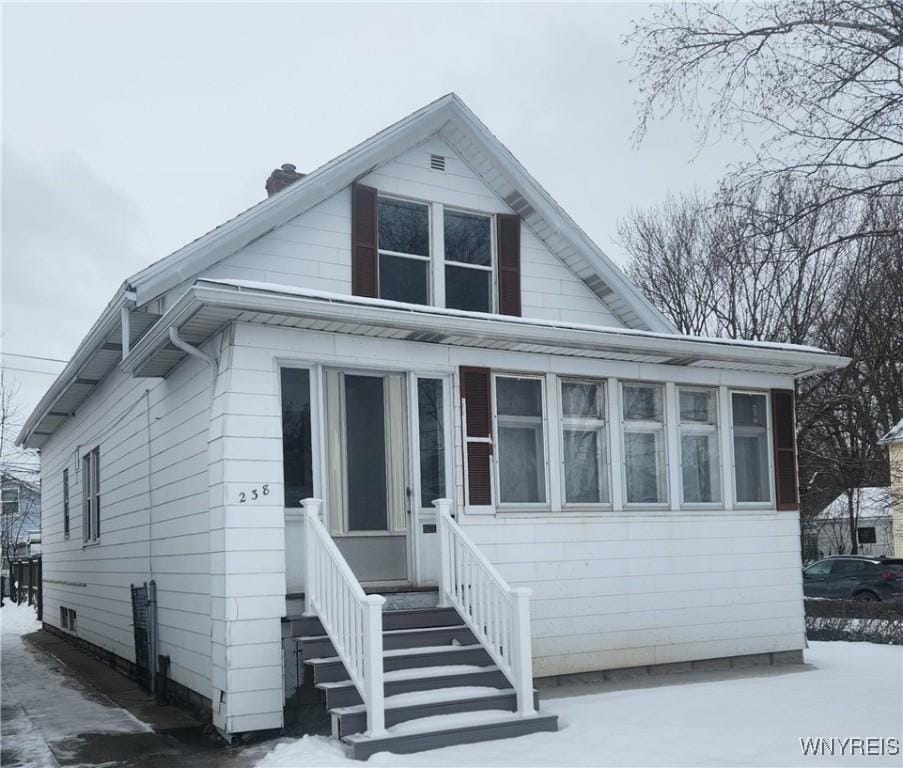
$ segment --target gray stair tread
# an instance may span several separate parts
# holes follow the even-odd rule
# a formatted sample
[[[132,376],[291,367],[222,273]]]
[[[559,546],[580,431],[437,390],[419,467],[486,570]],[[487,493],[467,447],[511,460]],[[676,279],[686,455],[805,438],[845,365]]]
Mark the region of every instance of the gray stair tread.
[[[471,700],[515,693],[514,689],[503,689],[487,686],[462,686],[456,687],[434,689],[397,694],[385,698],[385,706],[387,710],[396,708],[456,701]],[[363,704],[332,709],[332,714],[345,715],[366,712],[366,706]]]
[[[441,646],[432,646],[398,649],[383,652],[383,656],[396,658],[401,657],[413,657],[447,653],[452,656],[465,651],[471,651],[475,649],[481,649],[483,646],[479,644],[463,645],[455,645],[450,644]],[[340,657],[336,656],[306,659],[305,658],[304,663],[313,665],[317,664],[336,663],[341,662]]]
[[[456,665],[426,667],[398,670],[384,673],[384,682],[407,679],[428,678],[460,677],[464,675],[498,671],[498,666]],[[318,683],[317,687],[323,689],[351,688],[355,685],[349,680],[342,681]]]
[[[433,733],[466,727],[492,724],[521,718],[517,715],[505,710],[481,710],[474,712],[470,712],[431,716],[407,721],[386,729],[386,737],[405,735],[417,733]],[[362,733],[349,735],[343,739],[349,743],[360,741],[375,741],[385,737],[380,737],[373,739]]]

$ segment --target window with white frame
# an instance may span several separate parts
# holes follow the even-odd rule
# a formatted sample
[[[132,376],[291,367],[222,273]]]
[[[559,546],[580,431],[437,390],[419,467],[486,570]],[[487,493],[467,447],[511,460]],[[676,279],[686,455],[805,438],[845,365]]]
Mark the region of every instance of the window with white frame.
[[[64,538],[69,538],[70,534],[70,505],[69,482],[69,469],[64,467],[63,474],[63,512]]]
[[[380,196],[378,201],[379,298],[419,304],[430,304],[430,223],[429,208],[426,204]]]
[[[621,387],[623,412],[622,422],[624,453],[624,465],[625,501],[629,504],[658,504],[668,502],[667,483],[667,470],[665,458],[664,409],[663,386],[659,384],[625,383]]]
[[[682,485],[682,500],[684,504],[700,504],[715,503],[721,501],[721,480],[719,454],[717,390],[704,388],[680,387],[678,391],[681,475]]]
[[[481,312],[491,312],[493,308],[493,267],[491,225],[492,217],[444,209],[445,290],[445,306],[449,308]]]
[[[768,399],[765,393],[731,392],[732,403],[733,455],[735,480],[735,498],[738,503],[766,503],[771,501],[771,490],[769,464],[768,418],[767,413]]]
[[[610,504],[608,453],[606,419],[605,386],[603,382],[564,379],[560,381],[561,393],[561,435],[563,500],[565,504],[575,505]]]
[[[100,537],[100,485],[99,446],[82,457],[82,488],[83,538],[86,543],[97,542]]]
[[[538,378],[507,376],[496,376],[495,381],[497,443],[495,454],[496,458],[499,498],[500,504],[547,504],[544,420],[544,404],[543,381]]]

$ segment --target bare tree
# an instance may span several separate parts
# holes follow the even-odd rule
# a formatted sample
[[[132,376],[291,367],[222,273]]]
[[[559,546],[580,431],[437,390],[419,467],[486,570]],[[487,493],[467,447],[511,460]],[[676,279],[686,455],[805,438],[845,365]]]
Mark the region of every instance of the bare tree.
[[[806,218],[814,206],[903,195],[903,4],[897,0],[785,0],[778,2],[661,4],[654,7],[649,16],[637,21],[624,42],[631,47],[641,98],[636,140],[641,142],[652,120],[675,111],[698,127],[700,146],[725,134],[745,142],[755,159],[740,169],[749,180],[761,180],[763,176],[819,178],[829,193],[795,212],[795,217]],[[842,238],[863,236],[861,229],[838,234]],[[893,234],[893,230],[872,229],[869,234]]]
[[[796,181],[778,180],[743,189],[725,188],[712,197],[687,196],[672,199],[652,210],[633,213],[618,226],[621,240],[630,255],[628,273],[682,332],[814,345],[852,357],[852,364],[843,370],[799,381],[797,411],[801,496],[805,516],[813,514],[840,494],[865,485],[887,484],[886,452],[877,439],[903,416],[903,244],[903,201],[875,196],[865,207],[836,202],[830,206],[811,206],[824,189]],[[896,237],[870,235],[839,241],[835,235],[840,228],[863,232],[878,229],[896,229]],[[849,519],[851,547],[856,548],[855,513],[851,505]],[[796,219],[776,236],[770,221]],[[807,216],[795,216],[800,209],[810,209]]]

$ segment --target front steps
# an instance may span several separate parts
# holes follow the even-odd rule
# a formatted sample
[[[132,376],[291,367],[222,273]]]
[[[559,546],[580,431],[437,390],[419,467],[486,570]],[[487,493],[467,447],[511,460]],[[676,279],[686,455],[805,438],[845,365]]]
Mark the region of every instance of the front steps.
[[[557,716],[538,713],[525,717],[517,715],[517,696],[511,685],[453,608],[421,608],[383,612],[384,680],[386,734],[376,738],[366,737],[366,709],[318,619],[305,617],[286,619],[287,670],[293,663],[298,675],[298,690],[316,691],[324,713],[329,712],[332,735],[345,744],[351,757],[362,760],[377,752],[409,753],[451,745],[500,739],[557,729]],[[538,693],[534,692],[534,703],[538,706]],[[308,706],[304,716],[312,715]]]

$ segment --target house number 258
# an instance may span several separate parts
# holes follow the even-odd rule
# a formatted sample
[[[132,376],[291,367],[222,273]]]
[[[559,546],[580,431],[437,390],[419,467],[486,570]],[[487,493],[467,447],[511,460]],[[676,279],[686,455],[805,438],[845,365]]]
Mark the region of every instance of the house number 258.
[[[248,491],[239,492],[239,502],[244,503],[257,500],[262,496],[268,496],[270,492],[269,485],[265,484],[260,488],[254,488]]]

